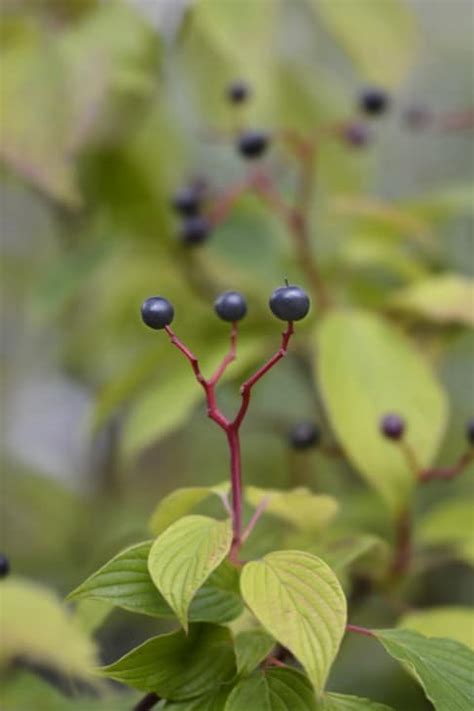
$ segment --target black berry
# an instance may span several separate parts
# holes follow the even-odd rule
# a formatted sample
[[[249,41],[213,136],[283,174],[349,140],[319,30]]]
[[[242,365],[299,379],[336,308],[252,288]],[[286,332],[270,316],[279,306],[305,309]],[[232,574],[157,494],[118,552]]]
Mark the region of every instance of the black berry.
[[[229,101],[234,104],[239,104],[245,102],[249,98],[250,94],[250,88],[245,82],[241,81],[232,82],[227,88],[226,94]]]
[[[389,439],[394,440],[400,440],[404,434],[405,428],[405,420],[397,414],[393,413],[389,413],[382,417],[380,424],[380,430],[383,435]]]
[[[215,311],[219,317],[225,321],[234,322],[241,320],[247,314],[247,305],[244,297],[239,292],[228,291],[221,294],[216,300],[214,304]]]
[[[292,448],[300,450],[315,447],[320,443],[321,435],[319,428],[315,423],[307,421],[296,423],[289,432],[289,441],[292,447]]]
[[[303,319],[309,311],[310,307],[310,301],[308,296],[304,290],[297,286],[293,285],[287,285],[282,287],[277,288],[270,297],[269,304],[271,310],[274,315],[280,319],[286,321],[297,321]]]
[[[240,135],[237,141],[237,149],[242,156],[248,159],[252,159],[260,157],[266,150],[269,144],[269,136],[263,132],[253,130],[249,130]]]
[[[388,94],[382,89],[376,87],[372,87],[362,92],[359,99],[359,104],[362,111],[368,115],[373,116],[378,116],[386,111],[390,103]]]
[[[353,147],[360,148],[367,146],[372,141],[372,134],[368,126],[361,122],[352,122],[343,127],[342,133],[344,140]]]
[[[189,246],[198,245],[204,242],[208,237],[211,230],[211,226],[207,218],[199,215],[195,215],[187,218],[183,221],[179,235],[182,243]]]
[[[171,303],[163,297],[155,296],[147,299],[142,305],[141,310],[142,319],[145,324],[151,328],[156,329],[162,329],[173,321],[174,315],[174,309]]]
[[[197,215],[201,205],[201,195],[199,190],[194,186],[185,186],[178,190],[173,197],[172,204],[176,212],[186,217]]]
[[[466,426],[466,435],[468,442],[472,445],[474,445],[474,418],[470,419],[472,420],[469,420]]]
[[[4,578],[5,577],[9,574],[10,570],[10,564],[8,559],[4,554],[0,553],[0,578]]]

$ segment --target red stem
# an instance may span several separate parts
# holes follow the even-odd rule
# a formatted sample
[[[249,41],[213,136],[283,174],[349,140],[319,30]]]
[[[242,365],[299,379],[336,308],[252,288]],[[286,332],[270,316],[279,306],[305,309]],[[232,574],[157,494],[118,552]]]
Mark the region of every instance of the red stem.
[[[396,524],[395,556],[391,568],[393,575],[397,577],[405,573],[409,567],[412,555],[412,528],[410,511],[403,511],[400,515]]]
[[[350,624],[346,624],[346,631],[351,632],[370,637],[375,637],[374,633],[371,630],[364,627],[359,626]]]
[[[242,540],[242,486],[241,467],[240,444],[238,428],[230,427],[227,431],[227,435],[231,458],[231,479],[232,501],[233,539],[231,546],[230,559],[236,561]]]
[[[450,467],[431,468],[420,472],[419,479],[422,484],[436,479],[443,480],[449,480],[454,478],[458,475],[461,474],[474,459],[474,448],[463,453],[455,464]]]

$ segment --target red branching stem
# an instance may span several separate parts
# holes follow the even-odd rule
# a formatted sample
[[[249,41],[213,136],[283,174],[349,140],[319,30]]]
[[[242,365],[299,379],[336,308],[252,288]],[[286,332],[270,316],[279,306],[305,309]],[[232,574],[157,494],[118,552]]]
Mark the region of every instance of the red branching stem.
[[[442,114],[436,118],[436,124],[440,129],[445,131],[468,130],[474,128],[474,108],[470,108],[465,110]]]
[[[454,478],[464,471],[474,459],[474,447],[460,455],[459,460],[449,467],[430,468],[420,472],[419,476],[419,480],[422,484],[436,479],[441,480],[449,480]]]
[[[269,496],[262,499],[255,510],[248,524],[242,534],[242,542],[246,541],[259,519],[266,509],[268,505],[270,500]]]
[[[252,387],[280,360],[286,355],[289,341],[294,331],[293,322],[288,322],[287,329],[283,332],[281,345],[278,351],[253,375],[246,381],[245,381],[241,387],[242,404],[232,424],[232,427],[239,428],[246,414],[250,401]]]
[[[287,668],[287,665],[283,662],[274,656],[269,656],[267,657],[266,662],[266,666],[276,666],[280,668]]]
[[[208,216],[210,223],[215,227],[223,223],[231,212],[235,205],[244,193],[248,191],[251,185],[251,182],[248,178],[232,187],[227,191],[221,194],[217,199]]]
[[[371,637],[375,637],[375,636],[374,632],[367,628],[360,626],[351,624],[347,624],[346,627],[346,631],[356,633],[365,636]]]
[[[190,363],[196,378],[203,388],[206,396],[208,416],[220,426],[226,434],[230,453],[231,475],[231,504],[225,507],[231,512],[233,527],[233,537],[230,554],[231,561],[238,562],[238,554],[241,544],[249,534],[263,511],[265,506],[258,507],[244,533],[242,533],[242,485],[240,443],[239,430],[248,408],[250,400],[252,387],[259,380],[286,354],[289,341],[294,331],[292,322],[288,322],[287,328],[282,335],[282,340],[279,350],[252,376],[241,386],[242,403],[233,421],[227,419],[218,406],[215,394],[215,388],[227,367],[236,357],[238,332],[236,323],[232,324],[230,349],[220,365],[210,379],[206,379],[201,372],[197,357],[191,351],[176,335],[170,326],[166,326],[165,330],[170,339],[171,343],[179,349]]]
[[[392,574],[396,577],[404,574],[407,570],[410,564],[412,555],[412,527],[410,511],[402,511],[396,523],[395,538],[395,553],[391,568]]]

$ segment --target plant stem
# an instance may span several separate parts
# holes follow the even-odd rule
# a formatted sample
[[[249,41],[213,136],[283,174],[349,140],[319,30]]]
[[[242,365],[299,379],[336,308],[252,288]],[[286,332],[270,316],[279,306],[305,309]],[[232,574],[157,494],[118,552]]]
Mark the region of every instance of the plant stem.
[[[148,711],[154,707],[160,700],[159,696],[156,693],[152,692],[145,696],[134,706],[133,711]]]
[[[449,480],[454,478],[463,472],[474,459],[474,447],[461,455],[457,462],[449,467],[430,468],[420,472],[419,476],[419,480],[422,484],[436,479],[441,480]]]
[[[346,626],[346,631],[351,632],[370,637],[374,637],[375,635],[370,629],[356,625],[348,624]]]
[[[397,577],[406,572],[410,564],[411,558],[412,536],[411,516],[409,511],[403,510],[396,523],[395,544],[395,555],[392,564],[392,574]]]
[[[236,427],[230,427],[227,431],[227,435],[230,452],[231,462],[231,485],[232,507],[233,537],[230,554],[231,560],[236,560],[242,540],[242,522],[241,518],[242,512],[242,487],[241,462],[239,432]]]

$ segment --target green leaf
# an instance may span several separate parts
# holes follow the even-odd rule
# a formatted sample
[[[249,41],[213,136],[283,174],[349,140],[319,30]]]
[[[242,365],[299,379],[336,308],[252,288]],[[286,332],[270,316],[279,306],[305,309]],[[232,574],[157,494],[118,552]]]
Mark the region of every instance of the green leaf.
[[[409,630],[372,630],[375,635],[383,645],[388,653],[402,664],[422,686],[426,695],[438,711],[471,711],[474,706],[474,686],[472,682],[472,674],[474,666],[474,654],[468,647],[449,639],[428,638]]]
[[[324,397],[334,429],[350,460],[379,493],[394,512],[403,508],[414,487],[414,477],[399,447],[383,438],[379,431],[379,420],[387,412],[399,412],[407,421],[407,438],[414,448],[421,466],[427,467],[435,455],[446,424],[448,406],[444,393],[425,361],[400,332],[377,316],[361,311],[334,312],[323,321],[319,334],[319,356],[316,363]]]
[[[230,519],[219,521],[205,516],[191,515],[179,520],[166,529],[152,545],[148,560],[148,567],[152,580],[167,602],[177,615],[184,628],[187,629],[187,618],[189,605],[197,591],[228,554],[232,541],[232,524]]]
[[[309,489],[302,487],[291,490],[263,489],[253,486],[245,487],[244,495],[246,499],[252,506],[256,507],[264,500],[268,501],[265,511],[278,517],[290,523],[299,529],[316,532],[327,526],[336,514],[339,507],[337,502],[333,497],[326,495],[314,495]]]
[[[154,617],[174,618],[174,612],[156,588],[148,570],[148,559],[153,542],[147,541],[130,547],[121,552],[93,574],[69,595],[69,599],[103,601],[129,611]],[[239,616],[244,608],[239,592],[239,573],[235,567],[224,561],[210,576],[192,601],[189,611],[189,619],[193,622],[209,622],[220,623],[227,622]]]
[[[401,0],[336,0],[312,0],[312,4],[329,31],[341,44],[367,80],[389,87],[399,84],[406,75],[415,59],[417,46],[417,35],[414,15]]]
[[[346,600],[336,576],[324,562],[311,554],[298,551],[279,551],[267,555],[262,560],[248,563],[244,566],[241,576],[241,590],[246,604],[269,633],[292,653],[304,668],[317,691],[323,690],[331,665],[337,653],[345,629],[346,619]]]
[[[285,709],[293,711],[316,711],[316,702],[311,685],[305,676],[296,670],[279,668],[256,672],[250,677],[239,682],[230,695],[225,706],[225,711],[249,711],[249,709],[258,709],[258,711],[281,711]]]
[[[431,545],[450,546],[457,558],[469,564],[474,566],[474,532],[472,524],[473,501],[469,498],[443,502],[430,511],[419,523],[416,530],[416,534],[420,542]]]
[[[411,213],[431,222],[441,222],[447,220],[452,219],[461,215],[472,215],[474,208],[474,184],[470,183],[466,184],[462,184],[446,187],[440,190],[424,195],[404,201],[403,206],[409,209]]]
[[[215,495],[221,498],[224,493],[228,488],[228,483],[223,485],[214,487],[188,487],[176,489],[160,501],[153,513],[150,520],[150,530],[155,535],[159,535],[170,525],[193,509],[200,503],[211,496]]]
[[[102,600],[87,599],[79,600],[75,608],[74,615],[74,622],[83,629],[86,634],[92,634],[101,627],[112,610],[112,606],[107,602]]]
[[[390,707],[364,698],[333,693],[327,693],[324,697],[320,705],[317,706],[318,711],[394,711]]]
[[[374,535],[365,534],[341,539],[337,539],[328,543],[324,548],[319,550],[319,554],[332,569],[336,572],[341,571],[351,566],[355,563],[363,563],[367,558],[370,562],[370,569],[375,572],[381,568],[384,569],[389,557],[389,550],[388,546],[384,540]],[[364,567],[368,568],[369,564]]]
[[[395,309],[410,313],[438,323],[457,323],[474,326],[474,279],[454,274],[445,274],[429,278],[396,292],[390,299],[389,304]]]
[[[0,666],[6,665],[19,657],[25,658],[31,662],[50,667],[67,675],[81,677],[91,680],[93,670],[96,663],[96,648],[94,643],[68,613],[66,609],[52,592],[46,588],[21,578],[11,577],[1,582],[0,589],[0,606],[2,614],[0,660]]]
[[[450,638],[459,642],[474,650],[474,609],[469,607],[444,606],[415,611],[405,614],[397,623],[397,627],[415,631],[427,637]]]
[[[260,662],[264,660],[275,646],[275,640],[263,630],[257,628],[241,632],[235,638],[235,651],[237,663],[237,671],[239,675],[247,675],[254,671]]]
[[[158,695],[167,699],[182,700],[205,694],[221,684],[228,682],[236,675],[235,659],[230,631],[224,627],[202,624],[190,626],[188,634],[182,630],[150,639],[114,663],[101,669],[104,675],[142,691],[155,691]]]
[[[165,702],[162,708],[168,711],[224,711],[227,699],[231,690],[229,686],[225,686],[213,691],[208,694],[182,702]]]

